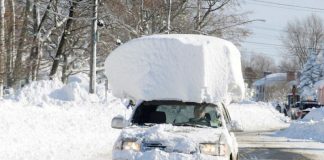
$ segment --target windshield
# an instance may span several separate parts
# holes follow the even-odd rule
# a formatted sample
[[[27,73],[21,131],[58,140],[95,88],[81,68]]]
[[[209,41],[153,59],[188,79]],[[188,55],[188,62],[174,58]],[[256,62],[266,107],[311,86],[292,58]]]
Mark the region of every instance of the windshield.
[[[210,104],[188,103],[177,102],[171,103],[166,103],[162,101],[157,103],[149,102],[145,102],[140,105],[136,110],[133,117],[132,122],[133,124],[142,125],[162,124],[166,123],[167,124],[171,124],[177,126],[181,126],[204,127],[211,127],[216,128],[221,126],[220,113],[216,105]]]
[[[313,107],[317,108],[322,107],[318,104],[314,103],[307,103],[303,104],[301,107],[300,105],[300,109],[304,109],[313,108]]]

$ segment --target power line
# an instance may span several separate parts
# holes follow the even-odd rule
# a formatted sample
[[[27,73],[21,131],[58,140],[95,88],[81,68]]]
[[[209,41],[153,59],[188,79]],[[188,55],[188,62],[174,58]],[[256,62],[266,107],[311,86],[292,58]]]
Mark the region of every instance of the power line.
[[[304,9],[293,8],[280,6],[267,4],[263,3],[253,2],[248,2],[249,4],[261,6],[273,7],[274,8],[285,9],[295,11],[311,12],[322,12],[320,11],[315,11]]]
[[[248,41],[243,41],[244,43],[248,43],[260,45],[269,46],[284,48],[287,46],[284,45],[277,44],[267,43],[258,42]],[[291,47],[289,48],[304,49],[313,49],[315,48],[309,47]],[[315,49],[318,50],[324,50],[323,48],[317,48],[319,49]]]
[[[260,0],[248,0],[251,1],[262,3],[274,5],[281,6],[290,7],[302,9],[314,10],[319,11],[324,11],[324,8],[318,8],[314,7],[302,6],[290,4],[286,4],[282,3],[272,2]]]
[[[254,55],[259,54],[271,57],[276,56],[276,53],[272,53],[262,52],[256,52],[258,53],[254,52],[243,51],[239,51],[243,54],[245,54]]]
[[[288,32],[286,30],[278,29],[267,27],[251,26],[250,28],[253,28],[258,29],[271,31],[280,32]]]
[[[276,44],[267,43],[257,42],[247,41],[243,41],[244,43],[248,43],[262,45],[271,46],[282,47],[286,47],[284,45]]]

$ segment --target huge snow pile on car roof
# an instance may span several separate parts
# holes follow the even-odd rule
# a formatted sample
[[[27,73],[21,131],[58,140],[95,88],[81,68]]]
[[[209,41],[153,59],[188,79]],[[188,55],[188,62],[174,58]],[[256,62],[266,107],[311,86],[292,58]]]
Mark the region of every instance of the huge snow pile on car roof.
[[[105,63],[106,75],[114,95],[120,98],[129,98],[139,100],[167,99],[198,102],[212,102],[228,100],[229,96],[239,101],[243,97],[244,89],[244,84],[241,69],[240,52],[232,43],[225,40],[213,37],[200,35],[158,35],[148,36],[132,40],[114,50],[108,57]]]

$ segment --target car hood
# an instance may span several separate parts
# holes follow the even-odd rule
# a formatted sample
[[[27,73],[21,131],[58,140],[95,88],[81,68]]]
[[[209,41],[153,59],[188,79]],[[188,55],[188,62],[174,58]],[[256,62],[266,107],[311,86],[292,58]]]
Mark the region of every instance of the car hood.
[[[193,153],[197,152],[199,143],[215,143],[219,142],[222,134],[226,130],[223,128],[200,128],[192,127],[174,126],[165,124],[163,125],[157,125],[150,127],[144,127],[134,126],[126,128],[122,131],[120,138],[124,140],[127,139],[134,139],[138,142],[142,144],[143,147],[153,145],[161,147],[162,146],[164,150],[168,151],[186,153]],[[154,149],[153,147],[149,149]]]

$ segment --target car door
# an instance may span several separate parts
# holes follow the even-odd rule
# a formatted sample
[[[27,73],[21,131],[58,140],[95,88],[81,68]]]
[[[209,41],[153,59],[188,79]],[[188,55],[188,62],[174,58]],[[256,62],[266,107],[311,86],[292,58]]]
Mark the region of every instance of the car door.
[[[231,127],[232,123],[232,121],[229,113],[227,109],[223,103],[222,105],[222,109],[225,121],[227,126]],[[229,134],[231,138],[232,147],[233,146],[235,146],[231,149],[233,149],[232,152],[233,150],[233,155],[237,155],[238,151],[238,146],[236,138],[234,133],[229,131],[228,129]]]

